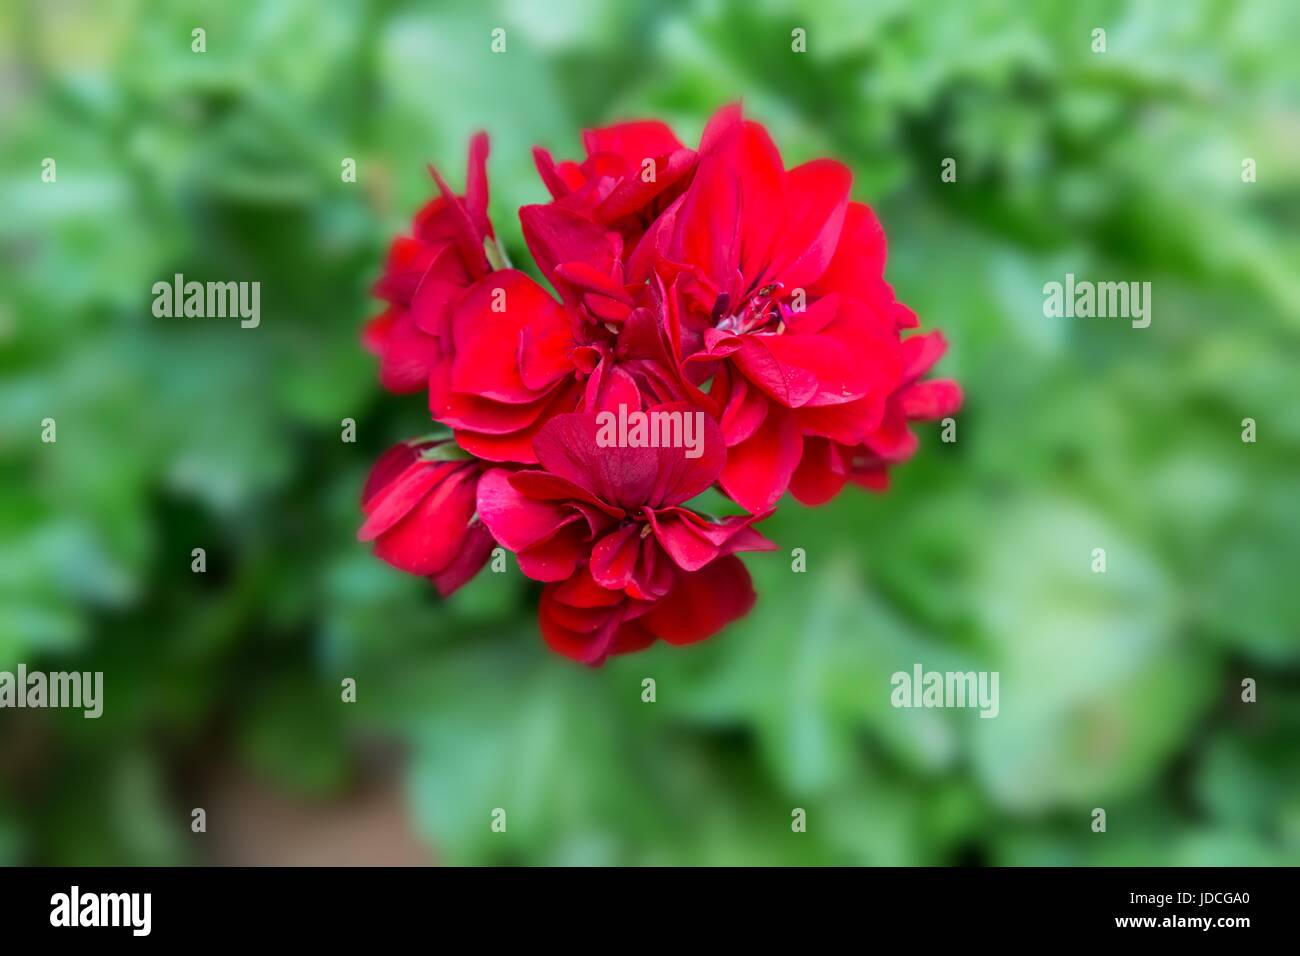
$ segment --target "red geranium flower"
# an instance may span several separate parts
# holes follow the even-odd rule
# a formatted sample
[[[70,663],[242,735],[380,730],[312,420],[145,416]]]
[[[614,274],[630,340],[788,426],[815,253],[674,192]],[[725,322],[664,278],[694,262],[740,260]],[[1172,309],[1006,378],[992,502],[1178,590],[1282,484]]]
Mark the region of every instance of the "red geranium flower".
[[[555,164],[544,150],[536,151],[539,171],[557,199],[548,204],[522,207],[520,218],[528,248],[560,301],[523,273],[505,270],[483,277],[457,301],[449,326],[445,361],[435,367],[429,384],[432,417],[454,428],[458,443],[474,454],[492,461],[534,464],[533,437],[551,415],[610,407],[611,395],[635,408],[684,399],[689,395],[668,344],[663,322],[662,288],[646,282],[647,261],[635,266],[627,259],[645,231],[682,192],[696,166],[697,153],[682,146],[665,124],[646,120],[585,132],[586,162]],[[718,140],[717,123],[706,129],[701,150]]]
[[[373,541],[376,556],[408,573],[429,577],[443,596],[448,596],[473,577],[487,561],[495,542],[475,513],[477,489],[482,473],[482,463],[455,454],[455,446],[444,440],[425,440],[402,443],[388,450],[374,466],[362,493],[362,509],[367,517],[357,536],[362,541]]]
[[[633,248],[646,230],[682,191],[695,167],[698,153],[684,146],[666,124],[653,120],[642,120],[584,131],[582,138],[587,157],[582,163],[566,161],[557,164],[548,151],[538,146],[533,150],[538,172],[553,197],[555,207],[574,212],[617,233],[627,249]]]
[[[520,209],[524,240],[554,295],[522,272],[506,267],[487,218],[486,138],[472,141],[465,198],[456,198],[434,170],[442,195],[417,216],[413,236],[395,241],[378,293],[390,308],[367,327],[366,342],[381,354],[381,379],[393,391],[428,390],[430,412],[456,439],[412,441],[390,451],[378,462],[363,492],[363,539],[389,564],[430,578],[447,595],[480,570],[497,542],[514,552],[524,574],[543,583],[539,628],[552,649],[589,664],[663,640],[677,645],[704,639],[747,612],[756,599],[748,572],[735,553],[775,547],[754,529],[787,488],[806,505],[828,501],[849,481],[882,491],[890,466],[911,457],[918,445],[908,423],[954,414],[962,399],[955,381],[922,381],[947,345],[938,332],[901,337],[918,322],[885,280],[885,233],[869,207],[849,200],[850,174],[842,164],[822,159],[787,170],[767,133],[731,105],[712,117],[694,151],[657,120],[626,123],[584,133],[585,161],[557,163],[542,149],[534,154],[553,201]],[[655,416],[690,416],[701,445],[678,430],[687,447],[659,447],[625,432],[611,442],[598,412]],[[686,506],[715,482],[750,514],[714,520]]]
[[[583,139],[589,158],[581,164],[570,162],[555,164],[548,152],[538,147],[534,152],[540,175],[554,197],[552,203],[522,207],[520,215],[529,249],[545,275],[566,303],[583,306],[598,322],[621,323],[637,304],[648,304],[647,282],[663,224],[669,223],[701,160],[718,146],[737,116],[734,109],[723,109],[706,125],[698,152],[683,146],[667,125],[650,119],[584,131]]]
[[[714,483],[726,457],[718,425],[705,417],[701,456],[692,460],[680,448],[600,447],[596,415],[572,413],[555,417],[540,430],[535,443],[541,470],[490,470],[479,484],[478,512],[495,537],[516,554],[523,573],[546,583],[539,615],[543,636],[556,651],[590,664],[598,664],[609,654],[639,649],[660,638],[673,644],[702,640],[748,610],[754,598],[747,571],[733,552],[770,549],[775,546],[750,526],[764,516],[735,516],[715,522],[681,505]],[[653,406],[651,413],[697,414],[690,404]]]
[[[386,389],[399,394],[426,389],[431,371],[445,358],[451,305],[461,291],[491,270],[484,244],[495,239],[487,214],[488,190],[485,166],[489,148],[486,135],[480,133],[471,139],[465,197],[456,197],[433,166],[428,167],[441,193],[415,216],[411,236],[400,236],[391,244],[384,276],[374,285],[374,294],[388,303],[387,309],[368,323],[362,337],[367,347],[380,357],[380,381]]]
[[[708,400],[720,419],[730,452],[720,479],[723,489],[749,511],[771,508],[789,484],[802,457],[806,438],[820,438],[854,446],[881,426],[888,399],[899,387],[904,362],[898,330],[915,324],[915,314],[897,302],[883,277],[885,237],[869,207],[849,201],[850,173],[841,163],[820,159],[786,171],[766,130],[729,107],[712,121],[712,142],[684,196],[654,226],[655,271],[670,287],[666,320],[687,379],[697,383],[711,379]]]

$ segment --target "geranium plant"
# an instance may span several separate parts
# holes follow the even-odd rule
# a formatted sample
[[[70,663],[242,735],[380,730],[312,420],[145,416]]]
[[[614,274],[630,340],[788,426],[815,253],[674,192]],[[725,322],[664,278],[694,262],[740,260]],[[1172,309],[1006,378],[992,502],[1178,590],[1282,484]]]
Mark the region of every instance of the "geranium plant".
[[[558,161],[535,149],[537,168],[553,200],[519,210],[526,245],[553,292],[506,264],[488,217],[487,140],[481,133],[471,141],[465,192],[457,196],[431,167],[439,193],[393,243],[375,293],[387,306],[365,329],[364,341],[380,358],[380,381],[391,392],[427,392],[431,417],[447,429],[445,437],[411,440],[387,452],[375,466],[363,494],[362,540],[374,541],[377,556],[450,594],[479,572],[496,546],[513,552],[524,575],[545,583],[538,612],[541,635],[556,652],[591,665],[661,640],[679,645],[705,639],[751,609],[756,595],[738,553],[776,547],[753,527],[769,515],[787,490],[807,506],[829,502],[848,482],[883,492],[891,468],[916,452],[912,421],[950,416],[962,401],[956,382],[924,378],[947,346],[940,332],[906,334],[919,324],[885,279],[884,230],[868,205],[850,200],[851,174],[843,164],[823,158],[787,170],[766,130],[729,105],[709,120],[697,149],[688,148],[660,121],[638,121],[585,132],[583,161]],[[715,485],[747,513],[718,520],[691,508],[690,500]]]

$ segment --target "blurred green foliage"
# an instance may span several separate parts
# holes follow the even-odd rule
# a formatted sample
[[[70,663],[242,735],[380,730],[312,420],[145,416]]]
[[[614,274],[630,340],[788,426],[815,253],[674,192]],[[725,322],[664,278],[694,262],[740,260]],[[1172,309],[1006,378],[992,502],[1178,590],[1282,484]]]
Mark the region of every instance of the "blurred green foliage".
[[[0,862],[169,863],[203,859],[189,839],[184,781],[220,747],[280,789],[324,800],[354,785],[357,743],[377,735],[403,743],[409,811],[436,856],[451,863],[1279,864],[1300,862],[1300,417],[1296,371],[1300,350],[1300,7],[1285,0],[1073,3],[740,0],[600,3],[37,2],[0,11],[0,665],[105,671],[106,714],[0,712]],[[515,262],[526,261],[514,210],[545,197],[528,155],[533,143],[576,156],[581,127],[647,114],[669,120],[689,144],[714,107],[737,98],[770,129],[790,164],[823,154],[848,161],[891,237],[889,276],[903,299],[953,343],[939,373],[960,379],[968,396],[953,445],[925,427],[922,451],[885,497],[851,491],[818,511],[787,502],[764,529],[785,551],[748,557],[761,599],[751,617],[696,649],[657,648],[590,673],[544,650],[534,623],[535,588],[517,574],[485,574],[450,602],[371,557],[354,539],[360,483],[382,448],[427,426],[422,399],[384,396],[358,334],[387,242],[431,191],[427,160],[461,183],[468,134],[489,131],[493,219]],[[888,675],[913,664],[1001,671],[1001,716],[891,708]],[[151,316],[150,285],[173,275],[262,282],[262,327]],[[1043,317],[1041,285],[1065,276],[1153,282],[1153,324]],[[489,832],[491,808],[508,808],[508,837]],[[358,703],[338,702],[342,677],[358,679]],[[207,548],[208,573],[190,573],[191,548]],[[357,159],[359,183],[340,182],[341,158]],[[1090,832],[1092,807],[1108,810],[1108,834]],[[807,549],[808,573],[790,573],[792,547]],[[808,833],[791,833],[791,808],[808,810]],[[1108,573],[1090,572],[1092,548],[1107,548]],[[507,54],[488,51],[495,26],[507,29]],[[357,419],[358,444],[339,441],[344,417]],[[940,182],[940,162],[958,158],[958,182]],[[1244,677],[1259,681],[1258,703],[1240,702]],[[40,182],[42,158],[57,159],[57,184]],[[57,444],[39,442],[44,417],[57,419]],[[207,53],[190,52],[192,28],[207,29]],[[642,678],[657,679],[657,703],[640,702]],[[1107,53],[1090,51],[1092,28],[1108,30]],[[1256,159],[1259,182],[1241,182],[1242,158]],[[793,28],[807,30],[807,53],[791,53]],[[1244,417],[1258,421],[1258,442],[1241,442]]]

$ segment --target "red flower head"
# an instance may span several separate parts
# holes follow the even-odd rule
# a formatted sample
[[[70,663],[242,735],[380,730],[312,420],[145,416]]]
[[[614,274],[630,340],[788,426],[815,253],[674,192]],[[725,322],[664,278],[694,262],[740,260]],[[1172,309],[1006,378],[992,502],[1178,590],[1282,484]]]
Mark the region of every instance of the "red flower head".
[[[695,169],[698,157],[658,121],[640,121],[585,132],[586,162],[555,164],[544,150],[536,150],[539,171],[556,198],[549,204],[522,207],[519,215],[529,249],[560,302],[523,273],[506,270],[482,278],[456,305],[450,327],[450,359],[435,370],[429,386],[432,417],[454,428],[458,442],[474,454],[493,461],[534,463],[533,438],[551,415],[611,407],[614,400],[637,407],[689,397],[665,336],[661,287],[646,282],[649,258],[634,264],[628,260],[647,228],[663,220],[661,213],[680,197]],[[706,132],[702,147],[716,140],[716,133]]]
[[[488,191],[485,166],[488,152],[487,136],[479,133],[470,142],[466,196],[456,197],[433,166],[429,168],[441,193],[415,216],[411,236],[400,236],[391,244],[384,276],[375,285],[374,294],[388,303],[386,310],[368,323],[362,338],[369,349],[380,357],[380,376],[383,386],[396,394],[425,390],[432,370],[443,360],[446,349],[451,304],[464,288],[491,270],[484,244],[494,239],[487,213]]]
[[[822,438],[854,446],[880,426],[889,396],[899,387],[904,361],[898,330],[916,323],[914,313],[897,302],[884,278],[884,235],[868,206],[849,202],[850,173],[841,163],[819,159],[787,171],[766,131],[729,107],[710,123],[709,147],[688,190],[654,227],[655,271],[672,288],[667,303],[668,335],[675,345],[688,381],[712,380],[708,396],[696,399],[718,413],[729,450],[720,484],[741,506],[753,511],[771,508],[790,482],[803,454],[805,438]]]
[[[516,553],[522,572],[546,583],[538,616],[544,638],[559,653],[596,665],[609,654],[641,649],[659,638],[674,644],[702,640],[748,610],[754,598],[747,571],[733,553],[775,547],[750,526],[763,516],[740,516],[713,521],[681,505],[716,481],[726,455],[718,425],[685,403],[653,406],[647,414],[649,422],[677,420],[690,429],[683,416],[697,416],[701,454],[691,459],[682,447],[629,447],[611,443],[601,431],[610,424],[591,414],[565,414],[552,419],[538,433],[535,444],[541,470],[490,470],[479,484],[478,512],[497,540]]]
[[[554,198],[553,206],[570,211],[617,233],[626,249],[633,249],[646,230],[683,190],[696,166],[697,152],[684,146],[664,123],[645,119],[582,132],[587,159],[580,163],[566,161],[556,164],[548,151],[538,146],[533,153],[540,176]]]
[[[767,133],[733,106],[722,109],[707,123],[698,151],[685,148],[662,122],[627,123],[584,133],[585,161],[557,163],[540,148],[534,156],[553,201],[520,209],[524,240],[555,295],[520,271],[504,267],[487,218],[486,139],[473,140],[465,198],[456,198],[434,171],[442,195],[417,216],[413,236],[395,241],[378,293],[390,308],[367,328],[367,342],[382,355],[381,378],[394,391],[427,389],[431,413],[456,439],[402,444],[381,458],[365,487],[361,535],[385,561],[432,580],[447,595],[479,571],[496,542],[515,553],[522,573],[544,583],[538,621],[546,642],[559,653],[592,665],[660,640],[677,644],[703,640],[748,611],[756,597],[738,553],[775,547],[754,529],[787,488],[806,505],[824,503],[850,481],[878,490],[886,487],[889,467],[912,456],[918,443],[908,423],[953,414],[962,400],[957,383],[922,379],[946,348],[939,332],[901,337],[918,322],[885,280],[885,234],[869,207],[849,200],[850,174],[840,163],[821,159],[787,170]],[[714,520],[687,507],[687,502],[715,483],[751,514]]]
[[[534,149],[539,171],[554,198],[552,203],[522,207],[520,215],[529,249],[542,271],[568,305],[581,306],[596,323],[621,324],[637,305],[652,305],[647,281],[664,225],[673,222],[673,214],[690,184],[701,159],[716,148],[734,117],[724,109],[706,126],[698,152],[684,147],[668,127],[659,121],[643,120],[583,132],[587,161],[555,164],[546,150]]]
[[[458,455],[455,446],[446,441],[430,440],[401,443],[387,451],[374,466],[362,494],[362,509],[367,517],[357,536],[362,541],[375,541],[375,555],[407,573],[430,577],[441,594],[450,595],[482,569],[494,545],[491,535],[475,515],[477,489],[482,473],[482,463]]]

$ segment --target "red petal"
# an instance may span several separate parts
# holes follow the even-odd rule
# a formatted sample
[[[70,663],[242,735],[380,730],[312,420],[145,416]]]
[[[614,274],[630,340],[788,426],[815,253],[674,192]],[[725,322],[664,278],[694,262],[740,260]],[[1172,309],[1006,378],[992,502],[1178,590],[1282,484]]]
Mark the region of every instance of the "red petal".
[[[475,275],[482,275],[491,269],[484,248],[486,218],[482,224],[477,223],[434,166],[429,165],[428,170],[435,181],[446,203],[446,211],[454,230],[454,239],[465,262]],[[484,186],[483,201],[486,205],[486,194]],[[486,143],[485,139],[483,145],[485,151]],[[471,163],[474,158],[471,151]]]
[[[740,248],[739,269],[751,287],[761,285],[775,276],[768,267],[772,264],[774,250],[788,224],[782,220],[791,212],[783,207],[784,180],[786,176],[779,152],[765,129],[755,122],[745,121],[740,125],[733,150],[723,149],[732,154],[733,172],[739,183],[741,213],[739,244]]]
[[[632,165],[639,166],[643,158],[660,156],[685,148],[666,124],[656,120],[644,120],[615,124],[607,127],[584,130],[582,137],[584,147],[589,157],[604,152],[614,153]]]
[[[615,655],[639,651],[648,647],[654,643],[656,639],[655,635],[635,621],[629,621],[625,620],[618,629],[610,653]]]
[[[699,641],[711,636],[727,624],[748,612],[756,598],[749,574],[741,561],[733,556],[724,556],[694,573],[680,575],[678,583],[664,600],[638,619],[640,624],[660,638],[672,644],[686,644]]]
[[[480,518],[498,541],[511,551],[519,552],[553,536],[563,527],[580,519],[580,515],[572,509],[555,503],[540,501],[527,497],[511,481],[511,473],[503,469],[491,469],[480,479],[477,492],[477,509]]]
[[[621,258],[621,242],[616,233],[610,232],[583,214],[563,206],[551,204],[523,206],[520,210],[520,218],[526,243],[539,268],[565,300],[573,305],[577,294],[556,270],[559,265],[572,262],[584,263],[600,274],[611,275]]]
[[[518,462],[527,464],[536,463],[537,459],[534,449],[535,439],[541,428],[555,415],[573,409],[578,402],[581,392],[580,386],[575,382],[570,382],[565,387],[553,389],[548,403],[543,405],[542,410],[533,423],[520,430],[504,434],[495,434],[474,431],[468,428],[455,430],[455,438],[460,447],[475,457],[495,462]]]
[[[700,152],[704,153],[718,148],[742,121],[742,109],[740,103],[730,103],[721,107],[712,115],[707,123],[702,135],[700,145]]]
[[[391,307],[366,322],[363,328],[362,337],[363,346],[373,354],[381,356],[385,342],[391,330],[395,317],[396,309]]]
[[[713,389],[714,397],[724,402],[723,413],[720,424],[729,447],[736,445],[749,438],[762,424],[767,414],[769,403],[765,395],[757,389],[750,387],[743,375],[724,369],[715,376]]]
[[[599,665],[616,647],[627,646],[631,649],[646,644],[639,628],[631,629],[620,639],[628,615],[639,610],[623,597],[622,593],[599,588],[584,569],[579,569],[569,580],[544,587],[539,607],[539,626],[544,639],[551,648],[568,657],[593,666]]]
[[[504,402],[523,403],[541,398],[541,392],[525,383],[519,371],[519,352],[522,330],[528,329],[538,342],[550,336],[562,336],[569,330],[565,309],[528,276],[515,270],[501,270],[488,275],[468,289],[457,306],[453,318],[455,357],[452,368],[451,387],[456,391]]]
[[[861,443],[865,436],[880,426],[888,400],[880,394],[873,394],[856,401],[838,405],[809,406],[796,410],[795,415],[806,437],[816,436],[852,446]]]
[[[841,491],[848,477],[848,468],[837,445],[825,438],[805,438],[804,451],[799,466],[791,479],[790,490],[794,497],[804,505],[815,506],[828,502]]]
[[[910,336],[902,341],[903,368],[902,372],[904,384],[917,381],[941,358],[947,348],[946,340],[941,331],[933,332]]]
[[[669,255],[674,261],[698,267],[714,281],[726,287],[732,285],[737,272],[739,250],[741,198],[734,165],[724,153],[720,152],[701,160],[691,187],[685,194],[675,217],[673,236],[667,244]]]
[[[547,588],[543,593],[538,612],[539,629],[546,643],[555,651],[574,660],[594,666],[602,663],[614,641],[622,619],[619,609],[584,613],[583,618],[590,621],[589,628],[580,629],[572,627],[573,620],[566,616],[568,609],[553,601]]]
[[[919,443],[908,427],[906,419],[895,402],[891,402],[879,427],[864,439],[865,447],[883,460],[890,462],[900,462],[910,457],[916,450]]]
[[[621,518],[625,514],[622,509],[615,508],[601,501],[588,490],[575,484],[568,479],[543,471],[528,470],[512,473],[511,483],[521,493],[532,499],[540,501],[579,501],[596,508],[613,518]]]
[[[625,588],[631,580],[640,548],[640,524],[628,524],[603,538],[593,547],[589,567],[592,578],[603,588],[618,590]]]
[[[784,343],[784,336],[763,336],[748,335],[740,337],[741,347],[732,360],[749,381],[787,408],[795,408],[805,404],[818,392],[817,376],[809,370],[787,363],[787,357],[801,361],[810,360],[812,356],[797,346],[792,348]]]
[[[617,591],[603,588],[596,583],[585,567],[567,580],[546,588],[557,600],[567,605],[579,608],[607,608],[623,602],[623,595]]]
[[[458,467],[453,462],[428,462],[416,459],[391,481],[372,495],[363,507],[368,516],[358,533],[358,539],[363,542],[373,540],[393,527],[414,509],[427,494]],[[380,466],[389,467],[389,463],[381,459]]]
[[[578,183],[571,184],[562,176],[550,152],[539,146],[533,149],[534,161],[540,176],[553,198],[558,199],[569,194],[573,189],[577,187]]]
[[[949,380],[934,380],[918,383],[903,391],[898,397],[902,412],[910,420],[924,419],[929,420],[939,419],[953,414],[959,409],[963,397],[961,388],[956,382]]]
[[[596,214],[602,222],[610,222],[645,211],[661,195],[683,180],[693,170],[697,157],[693,151],[683,148],[666,154],[649,154],[634,160],[622,182],[599,204]],[[643,165],[647,159],[653,159],[653,176],[647,180],[644,175],[646,169]]]
[[[588,380],[585,391],[583,411],[593,413],[608,411],[616,413],[621,406],[629,410],[639,410],[642,405],[640,392],[631,376],[621,367],[603,360]]]
[[[390,448],[377,460],[368,477],[363,489],[361,502],[363,510],[368,513],[371,509],[371,500],[400,476],[408,467],[419,459],[419,451],[408,442],[402,442]]]
[[[823,274],[831,261],[842,231],[853,174],[843,164],[827,159],[818,159],[790,170],[784,180],[783,213],[779,218],[780,229],[771,256],[771,277],[780,280],[789,288],[807,288]]]
[[[720,476],[720,483],[728,495],[742,507],[753,513],[765,511],[774,505],[786,488],[801,456],[802,438],[798,424],[793,415],[777,406],[772,406],[761,428],[749,439],[729,449],[726,464]]]
[[[711,522],[685,509],[676,508],[659,513],[651,512],[650,521],[656,538],[678,567],[686,571],[697,570],[721,555],[744,550],[773,550],[776,546],[749,525],[767,516],[750,515],[729,517],[719,522]]]
[[[380,379],[384,388],[398,394],[417,392],[426,388],[431,372],[442,360],[442,350],[437,339],[419,330],[409,312],[403,311],[397,317],[390,327],[381,356]]]
[[[565,580],[572,575],[579,562],[586,554],[589,548],[588,531],[585,525],[577,521],[575,516],[575,520],[550,537],[516,553],[521,572],[533,580],[548,582]]]
[[[489,142],[486,133],[480,132],[471,137],[467,170],[465,204],[470,217],[482,238],[491,232],[487,214],[487,208],[489,199],[486,166],[489,150]]]
[[[518,361],[521,379],[527,388],[540,390],[548,387],[567,375],[574,374],[573,350],[574,344],[570,328],[550,322],[539,327],[527,326],[521,330]]]
[[[458,553],[446,567],[430,577],[441,597],[447,598],[474,577],[487,561],[496,543],[483,524],[476,522],[471,525]]]
[[[475,503],[474,487],[477,470],[454,465],[455,470],[437,484],[406,516],[376,539],[375,554],[392,565],[410,573],[427,576],[441,572],[454,560],[466,541],[468,525],[474,513]]]
[[[430,413],[434,419],[456,429],[466,429],[486,435],[512,435],[520,432],[536,422],[554,399],[554,394],[545,393],[533,402],[508,404],[450,390],[450,369],[440,365],[428,380]]]
[[[541,428],[534,443],[534,449],[545,470],[565,478],[590,491],[603,501],[622,507],[635,507],[645,503],[654,486],[658,468],[658,459],[655,448],[641,448],[599,447],[596,439],[599,428],[594,414],[567,414],[557,416]]]
[[[715,482],[726,462],[727,447],[720,428],[715,421],[698,408],[687,403],[672,403],[652,406],[646,410],[653,429],[656,415],[674,415],[682,423],[681,436],[684,442],[689,421],[693,447],[659,447],[658,452],[658,475],[652,491],[644,504],[657,507],[685,502],[701,493]],[[698,457],[689,457],[690,452],[698,452]]]
[[[890,483],[889,474],[885,467],[875,467],[864,469],[854,469],[850,477],[854,483],[869,490],[880,492],[887,491]]]
[[[851,201],[847,207],[843,225],[834,254],[825,270],[809,290],[810,296],[836,293],[874,300],[883,281],[886,258],[886,239],[884,229],[868,205]]]

